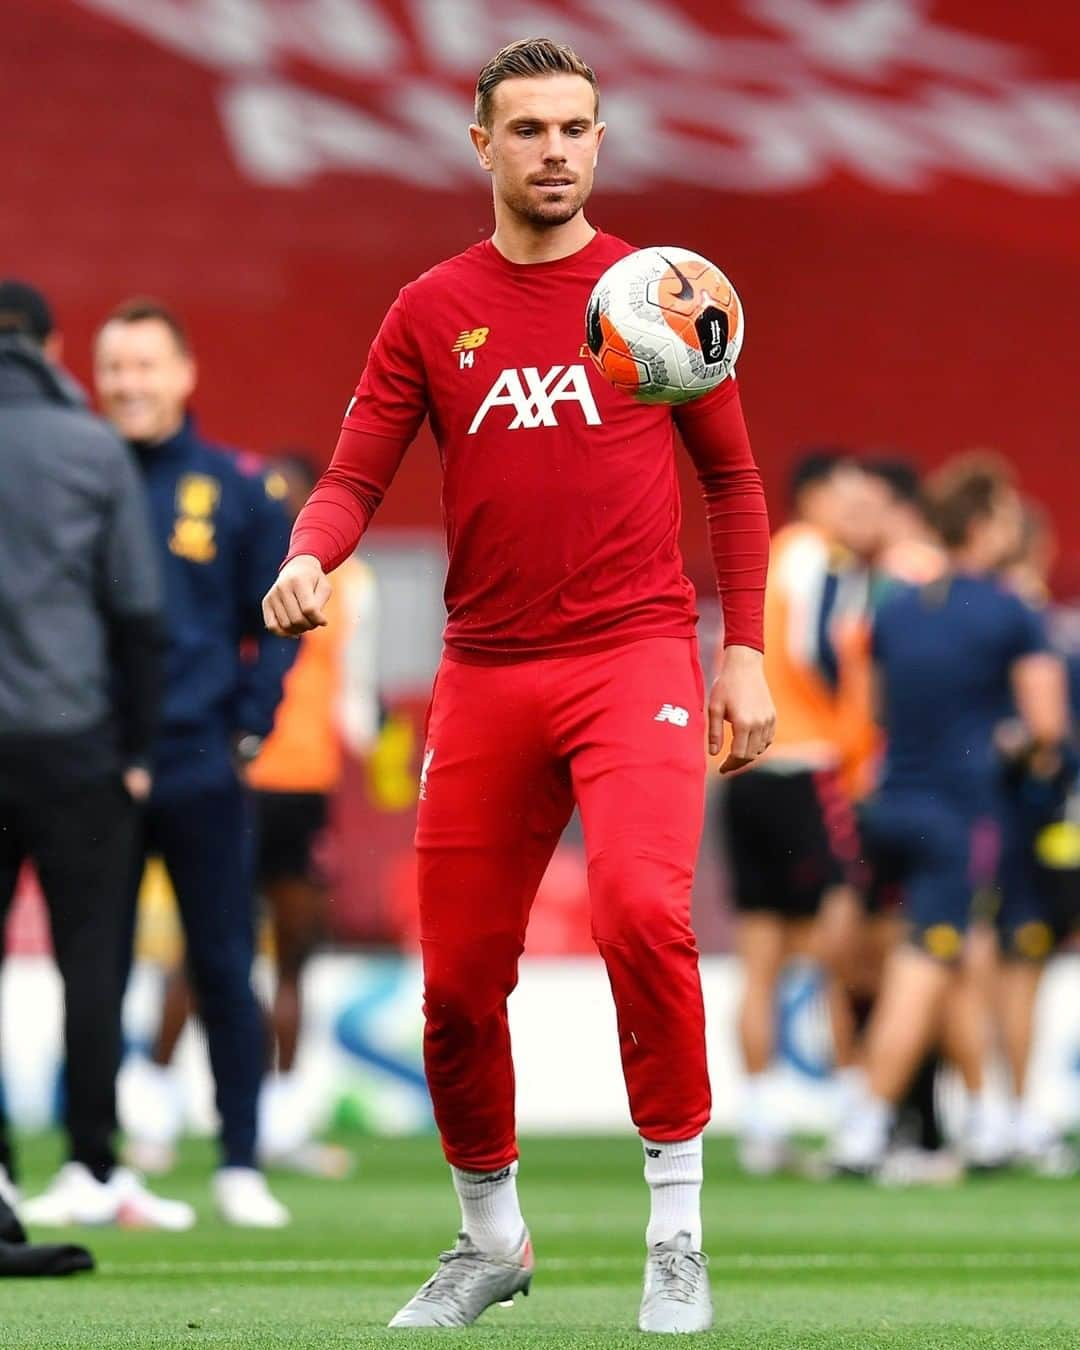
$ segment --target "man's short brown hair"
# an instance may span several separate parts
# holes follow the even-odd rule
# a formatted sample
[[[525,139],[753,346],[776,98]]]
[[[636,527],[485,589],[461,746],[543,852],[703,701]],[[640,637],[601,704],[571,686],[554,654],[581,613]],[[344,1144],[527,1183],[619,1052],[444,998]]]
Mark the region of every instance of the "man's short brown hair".
[[[991,452],[978,451],[962,455],[948,462],[927,480],[926,497],[929,519],[946,546],[951,549],[962,548],[967,542],[971,528],[977,521],[989,518],[1003,495],[1013,490],[1014,477],[1010,465],[1000,456]]]
[[[113,322],[131,324],[147,321],[158,321],[165,325],[172,335],[179,350],[186,355],[190,354],[191,346],[186,329],[175,313],[161,301],[150,297],[136,297],[120,303],[106,318],[101,327]]]
[[[497,86],[506,79],[540,77],[559,74],[570,74],[582,77],[592,86],[594,93],[594,118],[599,115],[599,89],[595,72],[569,46],[547,38],[535,37],[516,41],[503,48],[484,66],[478,78],[475,99],[475,121],[487,130],[491,129],[493,94]]]

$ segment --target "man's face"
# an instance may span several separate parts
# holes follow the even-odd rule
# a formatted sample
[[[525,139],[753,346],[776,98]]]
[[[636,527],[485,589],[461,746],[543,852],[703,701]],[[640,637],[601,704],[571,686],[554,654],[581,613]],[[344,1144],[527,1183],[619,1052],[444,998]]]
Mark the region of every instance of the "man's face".
[[[837,469],[829,480],[827,489],[831,500],[832,527],[831,532],[837,541],[861,559],[870,559],[879,550],[883,541],[885,515],[888,495],[880,482],[854,465],[846,465]]]
[[[492,173],[496,197],[519,218],[541,228],[565,224],[582,209],[591,191],[597,152],[605,127],[595,121],[595,94],[585,78],[570,73],[549,76],[507,79],[493,90],[491,129],[474,126],[469,131],[483,167]]]
[[[152,444],[168,438],[180,428],[186,404],[195,386],[195,361],[181,346],[166,323],[156,318],[130,322],[115,319],[106,324],[99,335],[94,353],[94,376],[97,393],[103,412],[125,440]]]
[[[824,532],[829,538],[862,558],[868,558],[880,547],[882,526],[881,501],[870,478],[854,464],[840,464],[825,478],[804,491],[799,500],[798,515]]]

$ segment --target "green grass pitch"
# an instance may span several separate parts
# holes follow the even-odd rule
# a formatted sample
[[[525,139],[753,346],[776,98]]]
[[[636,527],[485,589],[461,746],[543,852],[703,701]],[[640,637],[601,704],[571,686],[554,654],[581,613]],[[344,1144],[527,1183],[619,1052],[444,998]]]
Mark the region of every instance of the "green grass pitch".
[[[670,1341],[635,1332],[646,1202],[639,1148],[633,1139],[524,1140],[520,1189],[539,1258],[531,1297],[490,1311],[468,1332],[388,1332],[384,1323],[431,1270],[435,1253],[452,1241],[457,1214],[435,1140],[360,1141],[357,1175],[339,1184],[276,1176],[277,1191],[294,1208],[294,1226],[280,1234],[228,1230],[215,1219],[209,1203],[210,1146],[192,1142],[180,1168],[159,1189],[197,1204],[201,1221],[192,1233],[177,1235],[100,1230],[81,1234],[99,1258],[97,1273],[61,1281],[0,1281],[0,1347],[169,1350],[173,1347],[350,1347],[464,1345],[604,1350]],[[790,1179],[755,1181],[738,1176],[726,1141],[707,1142],[706,1232],[717,1317],[717,1329],[694,1343],[740,1350],[872,1350],[888,1348],[1011,1350],[1080,1348],[1080,1181],[1050,1182],[1017,1175],[978,1179],[952,1189],[888,1191],[851,1182],[822,1185]],[[30,1190],[44,1183],[59,1158],[59,1141],[54,1137],[24,1144],[24,1181]]]

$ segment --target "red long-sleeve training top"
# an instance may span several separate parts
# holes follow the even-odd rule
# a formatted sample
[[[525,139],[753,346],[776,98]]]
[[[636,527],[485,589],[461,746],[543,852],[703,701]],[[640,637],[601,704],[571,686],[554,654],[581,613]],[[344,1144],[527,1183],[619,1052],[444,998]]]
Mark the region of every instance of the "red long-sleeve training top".
[[[457,660],[488,663],[588,652],[646,637],[690,635],[696,620],[693,589],[684,573],[678,545],[680,506],[673,433],[677,426],[702,481],[727,643],[762,647],[762,607],[768,556],[768,516],[734,377],[704,397],[676,408],[640,405],[610,385],[596,372],[583,345],[585,305],[598,276],[633,247],[600,231],[582,250],[554,262],[525,265],[508,262],[488,240],[433,268],[402,290],[379,329],[329,467],[294,525],[289,557],[311,553],[330,571],[354,550],[425,417],[429,417],[443,468],[443,514],[448,548],[446,649]]]

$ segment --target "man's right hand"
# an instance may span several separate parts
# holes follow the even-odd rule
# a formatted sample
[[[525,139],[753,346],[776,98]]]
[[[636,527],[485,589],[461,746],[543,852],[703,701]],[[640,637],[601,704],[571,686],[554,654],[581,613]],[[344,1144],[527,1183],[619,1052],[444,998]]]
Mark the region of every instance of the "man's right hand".
[[[262,609],[265,626],[273,635],[285,637],[298,637],[305,632],[327,623],[323,608],[333,591],[319,561],[313,555],[300,555],[290,560],[281,570],[275,582],[263,599]]]

